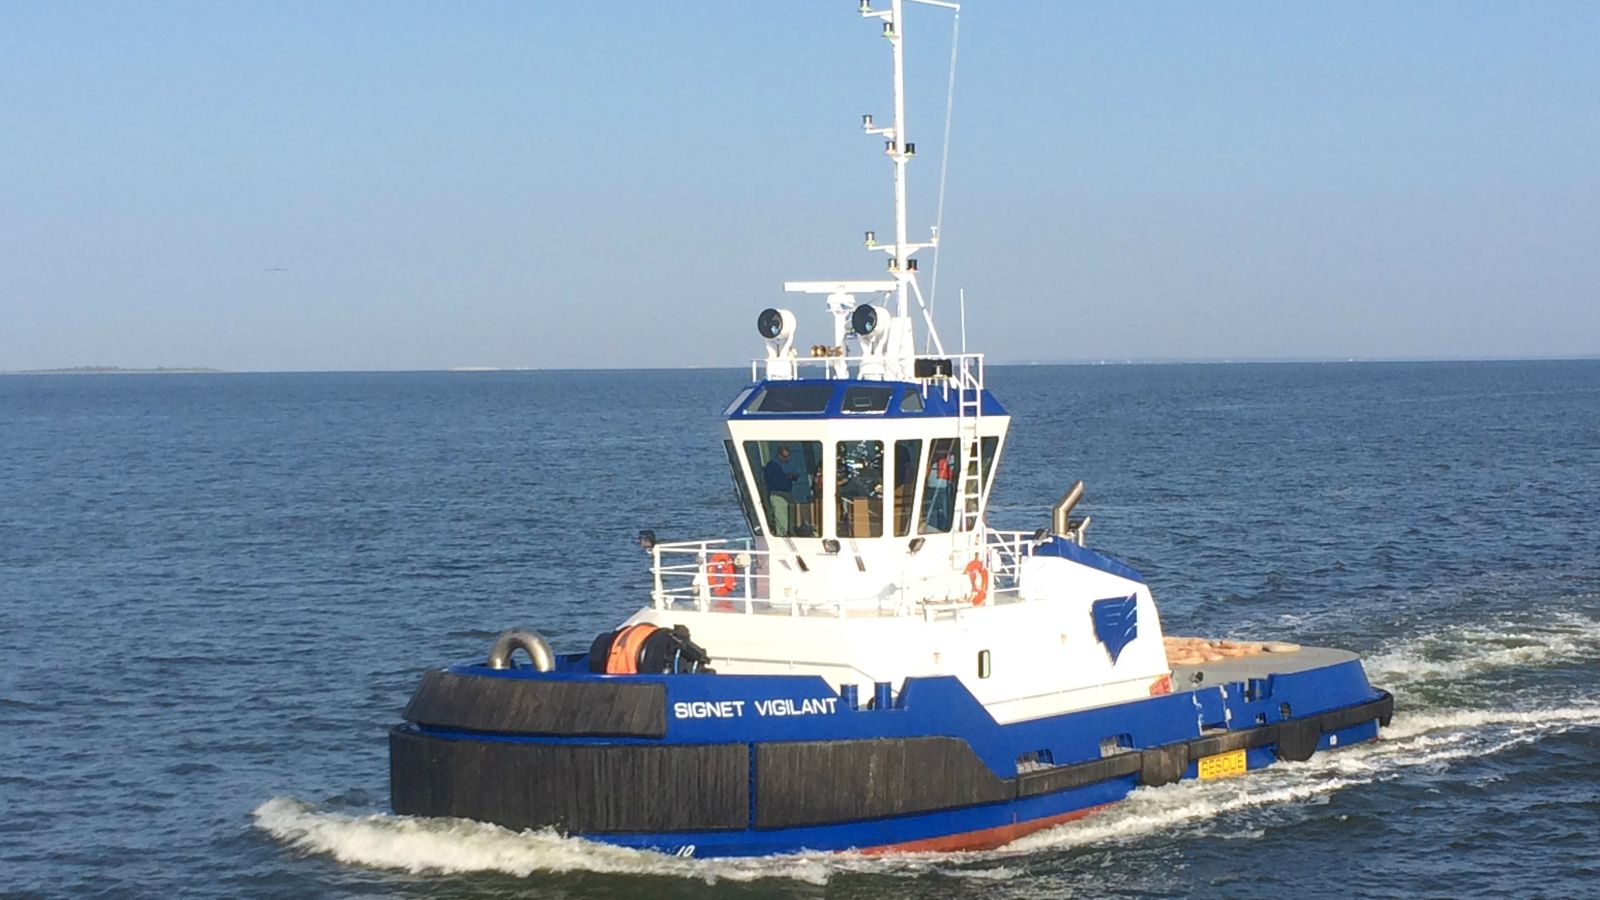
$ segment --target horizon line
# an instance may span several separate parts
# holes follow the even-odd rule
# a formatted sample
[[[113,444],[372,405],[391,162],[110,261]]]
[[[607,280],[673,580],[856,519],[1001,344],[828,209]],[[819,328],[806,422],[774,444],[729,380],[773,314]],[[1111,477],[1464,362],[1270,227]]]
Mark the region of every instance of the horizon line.
[[[401,374],[440,373],[473,374],[517,372],[562,372],[697,371],[742,370],[742,365],[617,366],[457,366],[442,368],[260,369],[228,369],[206,366],[125,367],[99,365],[9,370],[0,370],[0,375],[139,375],[318,374]],[[1013,360],[985,363],[991,367],[1073,367],[1163,365],[1286,365],[1300,364],[1345,365],[1411,363],[1472,363],[1600,361],[1600,353],[1536,356],[1292,357],[1120,358],[1049,360]]]

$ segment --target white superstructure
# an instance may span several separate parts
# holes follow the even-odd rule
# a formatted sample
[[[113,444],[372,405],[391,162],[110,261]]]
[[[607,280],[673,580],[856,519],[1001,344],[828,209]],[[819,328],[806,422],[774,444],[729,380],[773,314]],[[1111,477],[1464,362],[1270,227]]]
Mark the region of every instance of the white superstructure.
[[[863,695],[913,676],[954,675],[1002,724],[1170,691],[1170,674],[1158,617],[1148,589],[1131,569],[1082,548],[1082,526],[1029,533],[990,530],[984,513],[1011,419],[986,389],[982,354],[945,354],[918,283],[915,253],[938,245],[937,228],[926,243],[907,240],[907,165],[915,155],[904,114],[904,2],[958,9],[940,0],[895,0],[881,11],[862,1],[861,15],[879,21],[893,52],[894,120],[884,127],[864,116],[865,133],[882,137],[894,170],[895,241],[881,245],[869,230],[865,245],[888,256],[887,278],[785,283],[786,292],[822,296],[832,319],[833,343],[800,350],[793,345],[797,318],[787,309],[766,309],[757,321],[767,352],[753,367],[752,384],[728,407],[725,447],[751,535],[747,538],[653,544],[653,602],[628,621],[687,627],[723,674],[817,674],[836,686],[856,685]],[[921,315],[934,354],[918,355],[913,310]],[[1127,634],[1107,638],[1125,618]]]

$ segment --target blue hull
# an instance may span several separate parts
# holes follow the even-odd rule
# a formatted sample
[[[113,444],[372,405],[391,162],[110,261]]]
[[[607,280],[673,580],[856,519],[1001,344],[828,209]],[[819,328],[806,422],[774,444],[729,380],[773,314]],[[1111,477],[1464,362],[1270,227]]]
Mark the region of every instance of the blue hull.
[[[871,821],[763,832],[749,831],[735,833],[683,832],[672,834],[588,834],[584,839],[637,849],[703,857],[749,857],[808,852],[858,852],[869,853],[974,850],[994,849],[1029,834],[1085,817],[1123,800],[1128,793],[1140,786],[1137,776],[1126,777],[1023,801]],[[1327,734],[1319,744],[1319,752],[1375,739],[1378,733],[1378,722],[1374,720]],[[1251,771],[1267,767],[1278,760],[1271,748],[1247,750],[1248,766]],[[1197,779],[1197,764],[1190,764],[1183,778]]]
[[[1369,685],[1358,660],[1005,725],[998,724],[954,677],[907,679],[895,701],[855,706],[817,677],[694,675],[605,676],[578,670],[582,657],[568,657],[555,672],[463,666],[429,673],[391,737],[391,778],[395,810],[401,814],[468,817],[516,829],[548,827],[603,843],[696,856],[750,856],[802,852],[984,849],[1116,803],[1137,787],[1200,777],[1203,759],[1210,774],[1242,772],[1373,739],[1392,711],[1392,698]]]

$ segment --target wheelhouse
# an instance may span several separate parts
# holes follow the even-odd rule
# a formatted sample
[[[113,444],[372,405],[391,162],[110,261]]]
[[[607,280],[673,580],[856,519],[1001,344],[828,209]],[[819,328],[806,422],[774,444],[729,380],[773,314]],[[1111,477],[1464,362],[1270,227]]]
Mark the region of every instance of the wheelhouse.
[[[1005,412],[986,390],[968,398],[969,413],[980,414],[975,455],[960,438],[961,399],[954,389],[921,383],[836,379],[761,381],[746,388],[728,408],[725,447],[741,507],[753,537],[780,541],[909,539],[963,530],[963,511],[970,529],[991,488],[1008,421]]]

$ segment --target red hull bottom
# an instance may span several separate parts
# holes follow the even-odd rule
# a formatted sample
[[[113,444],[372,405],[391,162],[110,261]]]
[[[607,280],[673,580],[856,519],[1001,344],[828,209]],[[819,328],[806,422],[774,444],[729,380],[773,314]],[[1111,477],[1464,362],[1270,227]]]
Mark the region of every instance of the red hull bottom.
[[[1026,835],[1082,818],[1110,807],[1111,803],[1082,809],[1059,815],[970,832],[867,848],[858,852],[867,855],[878,855],[892,853],[979,851],[996,849]]]

